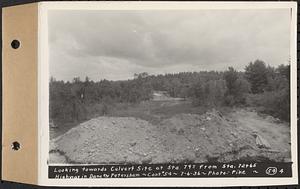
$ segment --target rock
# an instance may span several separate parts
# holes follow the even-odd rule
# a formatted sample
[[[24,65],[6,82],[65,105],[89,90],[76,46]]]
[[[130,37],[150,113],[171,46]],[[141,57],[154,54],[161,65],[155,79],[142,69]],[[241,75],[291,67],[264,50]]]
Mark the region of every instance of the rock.
[[[130,146],[134,146],[138,143],[134,141],[135,142],[131,142],[130,145]]]
[[[231,131],[231,134],[235,137],[237,137],[238,136],[236,132]]]
[[[152,162],[152,157],[150,156],[148,156],[146,157],[142,160],[143,165],[144,164],[148,164]]]
[[[217,111],[217,114],[222,118],[223,118],[223,114],[222,116],[221,112]]]
[[[180,128],[177,133],[179,135],[183,135],[184,133],[184,129],[182,128]]]
[[[263,148],[270,149],[271,147],[271,146],[268,141],[261,136],[257,134],[256,135],[256,144],[259,148]]]

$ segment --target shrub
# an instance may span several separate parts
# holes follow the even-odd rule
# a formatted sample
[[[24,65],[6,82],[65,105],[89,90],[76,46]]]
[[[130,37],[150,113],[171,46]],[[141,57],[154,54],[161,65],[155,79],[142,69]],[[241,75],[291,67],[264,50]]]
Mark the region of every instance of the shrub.
[[[246,104],[245,103],[245,94],[249,92],[250,88],[250,84],[244,78],[244,77],[231,67],[230,66],[228,70],[224,72],[224,79],[226,82],[227,90],[225,94],[225,104],[229,106]]]
[[[261,112],[269,114],[273,116],[284,120],[289,121],[290,117],[290,95],[289,90],[285,89],[281,89],[283,90],[271,91],[266,92],[259,94],[253,94],[248,96],[247,101],[248,105],[255,106],[257,106],[261,108]]]
[[[235,103],[235,101],[233,95],[226,95],[225,98],[224,103],[225,101],[225,104],[229,106],[233,106]]]

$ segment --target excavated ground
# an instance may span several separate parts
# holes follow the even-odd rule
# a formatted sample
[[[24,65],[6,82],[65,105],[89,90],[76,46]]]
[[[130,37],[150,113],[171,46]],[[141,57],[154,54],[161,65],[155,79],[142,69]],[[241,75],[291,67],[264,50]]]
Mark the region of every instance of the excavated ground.
[[[201,115],[195,114],[178,114],[163,120],[159,124],[154,125],[146,121],[132,117],[99,117],[85,122],[54,139],[50,143],[50,163],[79,163],[110,164],[114,163],[123,164],[136,163],[134,164],[147,163],[174,163],[193,162],[197,163],[208,162],[229,162],[241,160],[270,161],[274,161],[283,162],[290,161],[290,137],[289,126],[285,123],[281,123],[269,116],[264,118],[255,112],[241,109],[233,112],[225,116],[219,112],[214,110]],[[269,148],[257,143],[257,134],[270,144]]]

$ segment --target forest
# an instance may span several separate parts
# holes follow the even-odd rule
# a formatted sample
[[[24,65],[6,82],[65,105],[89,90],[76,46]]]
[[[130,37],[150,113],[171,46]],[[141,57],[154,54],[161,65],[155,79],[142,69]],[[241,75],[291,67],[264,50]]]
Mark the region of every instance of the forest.
[[[108,115],[115,105],[122,104],[129,106],[151,100],[153,91],[166,91],[172,97],[177,97],[182,98],[187,101],[191,101],[194,108],[201,107],[207,109],[223,107],[256,107],[258,111],[289,122],[290,116],[290,65],[281,65],[274,67],[270,66],[261,60],[256,60],[247,65],[243,71],[238,71],[231,67],[224,71],[210,71],[190,72],[172,73],[161,75],[151,75],[145,72],[134,74],[134,79],[118,81],[112,81],[106,80],[96,81],[90,80],[87,76],[83,81],[78,77],[74,78],[73,81],[59,81],[51,76],[49,84],[50,89],[49,100],[49,108],[50,120],[55,124],[60,126],[68,122],[73,122],[78,123],[90,119],[94,116],[103,116]]]

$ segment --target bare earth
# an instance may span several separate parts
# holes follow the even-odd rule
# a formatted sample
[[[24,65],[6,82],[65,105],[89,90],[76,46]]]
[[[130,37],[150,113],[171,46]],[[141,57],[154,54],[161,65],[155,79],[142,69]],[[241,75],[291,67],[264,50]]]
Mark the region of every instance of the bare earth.
[[[290,161],[290,126],[286,123],[280,122],[270,116],[262,116],[253,111],[244,109],[238,109],[223,115],[217,111],[213,110],[201,115],[180,113],[164,119],[155,125],[141,119],[132,117],[98,117],[85,122],[71,129],[64,134],[50,141],[50,156],[49,163],[80,163],[109,164],[116,163],[120,164],[139,163],[174,163],[193,162],[197,163],[208,162],[229,162],[241,160],[249,161],[253,160],[258,161],[269,161],[286,162]],[[266,145],[259,144],[257,140],[266,141]]]

